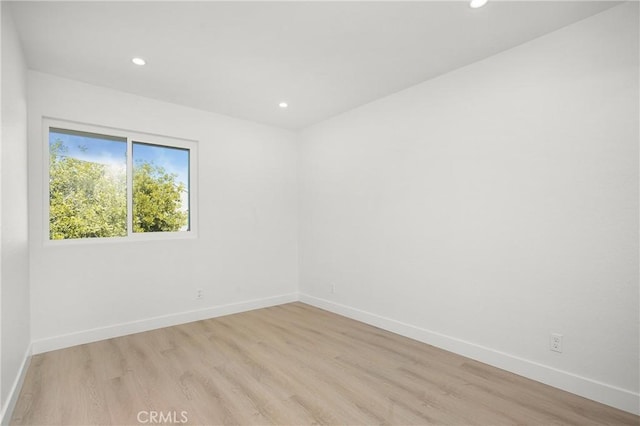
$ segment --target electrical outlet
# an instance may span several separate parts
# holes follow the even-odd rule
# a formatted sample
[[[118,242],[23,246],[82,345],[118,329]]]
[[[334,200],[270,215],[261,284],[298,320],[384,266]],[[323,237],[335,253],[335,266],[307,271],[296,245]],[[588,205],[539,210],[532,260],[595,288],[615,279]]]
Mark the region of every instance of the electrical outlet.
[[[203,289],[199,288],[201,289],[197,289],[196,295],[196,299],[198,300],[203,299]]]
[[[561,353],[562,349],[563,335],[561,334],[556,333],[552,333],[550,337],[550,350],[553,351]]]
[[[331,292],[333,295],[336,291],[336,286],[337,285],[333,284],[331,286]]]

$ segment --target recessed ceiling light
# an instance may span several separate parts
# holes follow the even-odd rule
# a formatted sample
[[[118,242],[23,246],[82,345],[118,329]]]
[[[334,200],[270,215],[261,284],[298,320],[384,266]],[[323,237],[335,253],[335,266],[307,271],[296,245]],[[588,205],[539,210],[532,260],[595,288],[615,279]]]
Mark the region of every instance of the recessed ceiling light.
[[[285,102],[280,102],[278,105],[279,107],[284,109],[288,107],[288,104]]]
[[[142,66],[146,64],[146,61],[143,59],[138,57],[134,57],[132,60],[133,63],[137,65]]]
[[[484,6],[487,4],[488,0],[471,0],[470,3],[470,7],[476,9],[474,8],[479,8]]]

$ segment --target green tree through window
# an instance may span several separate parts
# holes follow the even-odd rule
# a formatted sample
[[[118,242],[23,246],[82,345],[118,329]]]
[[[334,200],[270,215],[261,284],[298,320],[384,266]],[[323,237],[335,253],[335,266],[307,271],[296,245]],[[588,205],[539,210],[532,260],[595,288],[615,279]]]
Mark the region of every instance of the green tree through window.
[[[114,237],[124,237],[128,235],[127,188],[127,139],[51,128],[49,138],[50,163],[49,168],[49,236],[50,240]],[[146,151],[141,149],[138,159],[134,153],[133,185],[132,189],[133,209],[132,226],[133,232],[172,232],[189,230],[188,175],[189,150],[145,144]],[[172,154],[174,150],[179,152],[180,166],[175,166],[182,174],[171,172],[161,165],[155,164],[155,158],[168,164],[167,153]],[[133,143],[134,147],[143,144]]]
[[[50,239],[68,239],[127,236],[126,182],[126,169],[113,167],[107,165],[80,159],[66,155],[69,150],[59,138],[50,146],[50,186],[49,190],[50,202]]]
[[[133,190],[133,232],[157,232],[178,231],[188,224],[188,213],[181,210],[181,196],[186,190],[184,184],[175,182],[177,175],[167,173],[164,168],[147,162],[143,162],[134,168]]]

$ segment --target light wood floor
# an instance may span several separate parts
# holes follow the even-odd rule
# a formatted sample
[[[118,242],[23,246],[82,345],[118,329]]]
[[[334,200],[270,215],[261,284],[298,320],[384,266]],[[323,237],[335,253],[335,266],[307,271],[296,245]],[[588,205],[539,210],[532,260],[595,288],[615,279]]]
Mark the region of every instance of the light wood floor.
[[[300,302],[166,328],[45,353],[33,357],[11,423],[15,425],[40,424],[138,424],[139,411],[158,411],[180,422],[184,410],[189,424],[274,424],[300,425],[419,424],[478,425],[522,424],[541,425],[640,424],[638,417],[483,364],[301,303]],[[141,421],[148,421],[147,413],[142,413]]]

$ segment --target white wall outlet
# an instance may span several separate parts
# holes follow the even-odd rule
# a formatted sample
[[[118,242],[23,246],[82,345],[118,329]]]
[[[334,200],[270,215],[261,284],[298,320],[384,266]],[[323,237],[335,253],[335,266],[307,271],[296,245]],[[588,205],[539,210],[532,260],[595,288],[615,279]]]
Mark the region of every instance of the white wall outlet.
[[[196,292],[196,299],[198,300],[203,299],[204,293],[203,294],[203,289],[199,288]]]
[[[333,284],[331,286],[331,292],[333,295],[336,291],[336,286],[337,285]]]
[[[550,336],[550,350],[553,351],[561,353],[562,351],[563,335],[558,333],[552,333]]]

